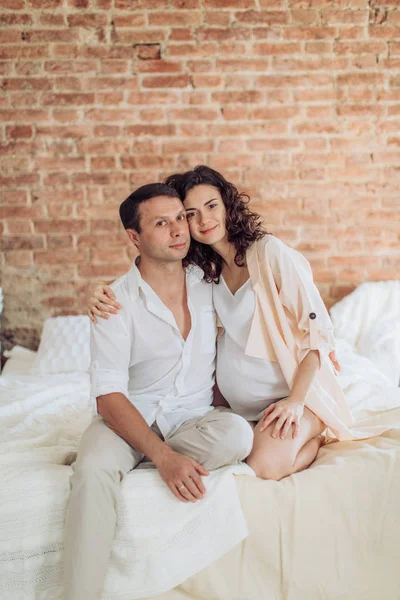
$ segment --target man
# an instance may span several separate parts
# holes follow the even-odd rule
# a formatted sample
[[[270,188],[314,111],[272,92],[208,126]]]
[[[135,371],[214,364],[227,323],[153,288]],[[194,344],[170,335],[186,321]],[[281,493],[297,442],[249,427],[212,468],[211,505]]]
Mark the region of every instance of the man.
[[[111,286],[122,308],[116,317],[91,326],[92,378],[92,394],[97,403],[97,415],[83,436],[71,480],[72,488],[67,511],[65,549],[65,600],[93,600],[101,597],[114,535],[120,487],[123,477],[146,457],[156,465],[162,478],[176,498],[184,502],[200,500],[206,492],[201,476],[208,476],[208,470],[244,460],[252,450],[253,430],[244,419],[226,410],[212,407],[215,361],[216,328],[211,286],[202,281],[202,271],[194,266],[183,269],[182,261],[189,249],[190,237],[184,209],[176,191],[163,184],[149,184],[138,189],[121,204],[120,216],[130,239],[138,248],[140,255],[129,271]]]

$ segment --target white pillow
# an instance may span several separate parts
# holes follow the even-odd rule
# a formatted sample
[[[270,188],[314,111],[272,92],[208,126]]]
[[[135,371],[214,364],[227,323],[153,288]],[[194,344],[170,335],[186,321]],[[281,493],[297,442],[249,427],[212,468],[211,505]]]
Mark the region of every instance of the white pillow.
[[[392,319],[387,319],[380,322],[374,327],[362,334],[357,345],[357,349],[360,354],[369,358],[395,385],[399,385],[400,379],[400,320]]]
[[[88,316],[70,316],[50,318],[45,321],[38,351],[34,367],[36,371],[42,374],[48,374],[64,372],[88,372],[90,363],[90,320]]]
[[[356,290],[333,306],[330,311],[335,330],[335,338],[345,340],[352,346],[355,351],[368,358],[385,374],[388,379],[396,385],[399,385],[400,371],[400,280],[379,282],[367,282],[360,284]]]
[[[7,375],[24,375],[29,374],[31,368],[34,364],[37,353],[27,348],[17,345],[12,348],[12,349],[4,351],[4,356],[8,359],[6,362],[2,371],[2,376]]]

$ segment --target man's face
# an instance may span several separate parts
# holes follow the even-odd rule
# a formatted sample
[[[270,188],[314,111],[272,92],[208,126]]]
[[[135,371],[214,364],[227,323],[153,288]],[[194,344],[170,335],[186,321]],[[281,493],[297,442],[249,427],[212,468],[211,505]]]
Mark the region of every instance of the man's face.
[[[130,237],[137,246],[142,257],[162,262],[168,262],[181,261],[186,255],[189,249],[190,241],[190,236],[184,207],[179,199],[166,196],[159,196],[144,202],[139,206],[140,222],[140,233],[130,230]]]

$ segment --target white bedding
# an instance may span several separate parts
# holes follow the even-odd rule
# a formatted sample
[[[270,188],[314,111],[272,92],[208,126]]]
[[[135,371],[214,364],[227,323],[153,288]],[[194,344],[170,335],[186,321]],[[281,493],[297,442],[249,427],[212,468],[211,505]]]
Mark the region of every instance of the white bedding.
[[[235,505],[234,479],[250,535],[239,544],[232,544],[226,553],[218,543],[229,543],[220,530],[202,529],[207,520],[202,521],[187,561],[199,559],[206,568],[190,577],[183,560],[181,572],[168,560],[174,553],[164,545],[158,560],[161,576],[147,596],[157,593],[158,581],[166,582],[169,568],[178,576],[168,584],[176,587],[157,596],[158,600],[381,600],[399,600],[400,596],[400,521],[398,517],[400,493],[400,389],[368,358],[360,354],[351,339],[339,339],[337,352],[342,368],[339,379],[358,424],[387,425],[392,428],[383,435],[368,440],[331,443],[322,448],[314,464],[307,470],[279,482],[264,481],[248,476],[226,476],[218,507],[228,518]],[[0,422],[8,428],[0,441],[0,473],[2,484],[0,495],[0,600],[61,600],[63,527],[71,467],[64,465],[74,457],[80,437],[90,419],[88,376],[82,373],[45,376],[25,375],[31,358],[16,350],[0,380]],[[133,600],[139,577],[133,541],[140,521],[134,511],[135,491],[132,473],[124,484],[116,534],[104,598]],[[135,475],[142,478],[144,494],[157,492],[153,473],[143,471]],[[245,537],[246,525],[242,523],[241,538]],[[205,547],[208,557],[200,555]]]
[[[331,308],[331,315],[335,328],[335,335],[339,340],[347,342],[355,352],[371,360],[378,369],[391,381],[398,386],[400,382],[400,281],[388,281],[384,282],[366,282],[358,286],[355,291],[341,300]]]
[[[16,351],[6,372],[0,380],[0,420],[2,427],[0,442],[0,600],[61,598],[63,533],[66,503],[69,495],[69,481],[72,469],[69,465],[74,458],[83,432],[88,425],[92,414],[89,399],[89,375],[81,373],[39,376],[33,374],[21,375],[21,362],[27,358],[21,351]],[[204,480],[208,492],[202,502],[183,504],[172,495],[155,469],[135,470],[124,479],[116,532],[105,589],[104,599],[125,598],[129,600],[156,594],[172,588],[211,563],[243,540],[248,532],[232,473],[254,474],[245,464],[214,471]]]
[[[11,374],[17,375],[15,374],[25,375],[29,374],[31,369],[34,365],[37,353],[22,346],[16,345],[10,350],[6,350],[3,355],[8,359],[3,368],[2,375]]]

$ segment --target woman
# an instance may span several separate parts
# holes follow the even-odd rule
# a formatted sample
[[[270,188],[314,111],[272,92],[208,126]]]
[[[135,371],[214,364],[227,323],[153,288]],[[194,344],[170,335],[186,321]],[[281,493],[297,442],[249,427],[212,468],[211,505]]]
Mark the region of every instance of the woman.
[[[254,424],[254,445],[247,462],[260,478],[277,480],[306,468],[313,462],[324,439],[322,432],[328,427],[335,437],[348,440],[353,437],[349,430],[353,418],[335,377],[332,363],[339,370],[334,354],[333,326],[313,280],[310,266],[304,257],[264,230],[259,216],[248,209],[249,197],[241,193],[219,173],[205,166],[198,166],[193,171],[168,177],[166,183],[177,189],[183,201],[193,241],[186,261],[201,266],[206,280],[213,284],[213,295],[222,335],[218,339],[216,378],[220,391],[233,410]],[[101,310],[112,312],[96,300],[88,310],[91,318]],[[95,290],[95,297],[104,300],[103,285]]]

